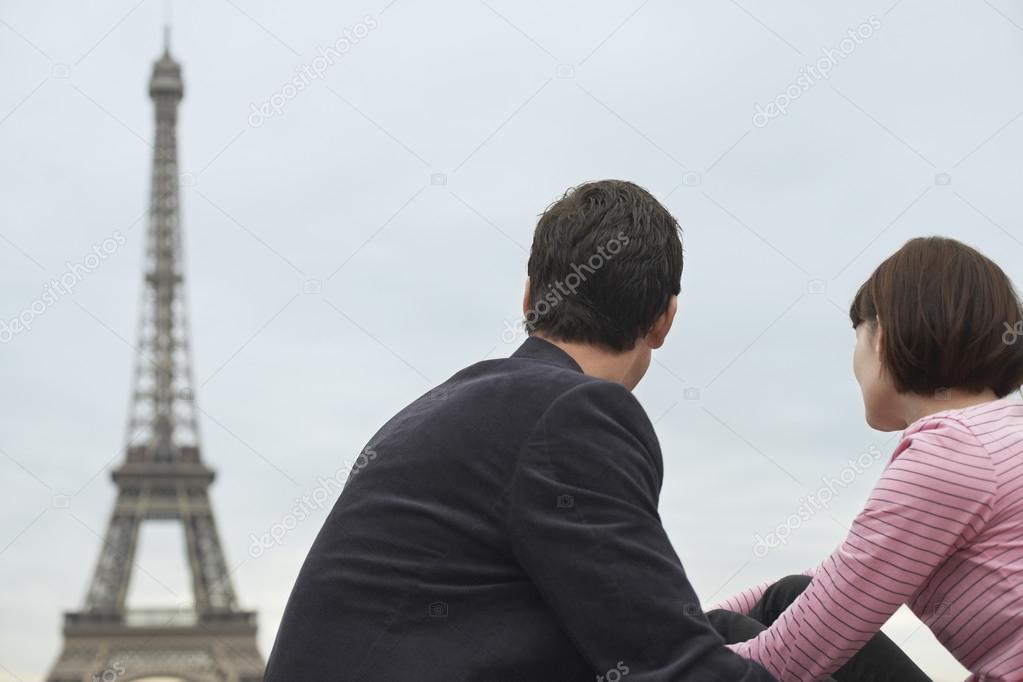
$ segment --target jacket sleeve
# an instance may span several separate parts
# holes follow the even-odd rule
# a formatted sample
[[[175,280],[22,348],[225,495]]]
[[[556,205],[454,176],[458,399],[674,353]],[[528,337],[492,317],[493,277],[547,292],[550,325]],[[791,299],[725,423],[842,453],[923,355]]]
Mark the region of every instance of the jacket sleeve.
[[[626,388],[610,382],[593,381],[567,391],[548,408],[521,450],[508,495],[507,521],[514,553],[566,631],[599,676],[616,669],[621,676],[627,668],[630,682],[757,682],[774,680],[764,669],[727,649],[708,621],[661,524],[657,509],[663,467],[654,430],[638,402]]]

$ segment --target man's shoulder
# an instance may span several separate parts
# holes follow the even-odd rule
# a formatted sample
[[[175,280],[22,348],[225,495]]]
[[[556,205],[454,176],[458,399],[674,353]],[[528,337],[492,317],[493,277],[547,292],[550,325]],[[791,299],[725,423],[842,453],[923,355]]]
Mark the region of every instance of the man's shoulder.
[[[457,398],[461,392],[468,400],[474,400],[481,394],[499,393],[510,398],[514,395],[520,396],[535,408],[542,408],[539,413],[580,411],[591,409],[621,411],[645,415],[640,404],[631,391],[621,384],[589,375],[577,370],[515,357],[477,362],[456,374],[437,389]]]
[[[603,434],[595,437],[623,438],[640,445],[646,450],[659,453],[659,445],[655,430],[645,410],[632,392],[620,383],[591,377],[591,381],[582,382],[568,388],[553,398],[540,418],[540,427],[548,434],[552,431],[573,431],[578,437],[587,438],[587,434]]]
[[[419,397],[387,422],[374,437],[374,442],[391,441],[395,438],[415,444],[418,452],[422,453],[426,435],[442,439],[449,457],[451,436],[457,435],[459,441],[476,453],[481,448],[516,452],[531,435],[556,432],[581,438],[587,435],[620,431],[648,450],[659,451],[653,426],[639,402],[623,385],[588,375],[574,368],[514,356],[474,363]]]
[[[453,375],[448,381],[435,389],[442,392],[447,391],[453,398],[462,395],[472,400],[482,394],[499,394],[509,397],[514,394],[526,396],[535,405],[552,402],[562,395],[580,387],[596,383],[606,383],[601,380],[571,368],[514,356],[474,363]]]
[[[569,416],[587,413],[596,413],[607,417],[648,422],[645,411],[633,393],[622,384],[612,381],[588,376],[586,380],[566,386],[553,397],[547,411],[550,416],[565,415]]]

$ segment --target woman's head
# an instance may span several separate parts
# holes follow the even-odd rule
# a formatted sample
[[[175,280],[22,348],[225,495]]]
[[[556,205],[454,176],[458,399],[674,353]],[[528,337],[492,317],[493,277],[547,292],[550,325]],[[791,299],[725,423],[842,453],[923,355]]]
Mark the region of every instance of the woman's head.
[[[975,250],[955,240],[937,237],[912,239],[879,266],[857,292],[849,312],[857,337],[853,371],[862,389],[868,424],[885,431],[905,427],[899,407],[906,397],[939,398],[947,392],[1004,396],[1023,384],[1023,308],[1011,282],[998,265]]]

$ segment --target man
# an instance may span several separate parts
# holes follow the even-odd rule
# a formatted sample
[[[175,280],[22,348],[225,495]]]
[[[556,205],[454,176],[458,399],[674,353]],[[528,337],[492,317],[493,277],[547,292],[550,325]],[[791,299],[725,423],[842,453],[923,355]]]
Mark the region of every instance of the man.
[[[266,682],[302,681],[605,682],[754,682],[774,680],[763,668],[732,653],[707,621],[656,511],[663,473],[661,453],[653,427],[631,391],[647,372],[653,350],[663,345],[676,313],[683,259],[679,225],[649,193],[632,183],[611,180],[580,185],[547,209],[538,222],[531,251],[523,310],[530,336],[510,358],[481,362],[466,368],[398,413],[372,438],[307,557],[290,598],[267,669]]]

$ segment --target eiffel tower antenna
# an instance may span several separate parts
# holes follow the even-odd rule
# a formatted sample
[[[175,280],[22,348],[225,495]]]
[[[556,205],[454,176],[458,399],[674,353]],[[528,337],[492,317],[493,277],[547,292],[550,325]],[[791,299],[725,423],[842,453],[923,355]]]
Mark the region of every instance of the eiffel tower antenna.
[[[172,21],[172,7],[171,0],[164,0],[163,5],[163,30],[164,52],[165,56],[170,54],[170,36]]]
[[[265,665],[256,645],[256,613],[239,610],[207,493],[215,474],[201,459],[184,295],[176,130],[178,106],[184,94],[180,65],[169,55],[169,29],[165,27],[163,55],[155,62],[148,90],[155,107],[155,135],[143,299],[124,462],[111,474],[119,492],[82,611],[65,613],[63,651],[48,677],[48,682],[90,682],[112,675],[132,679],[156,676],[180,677],[193,682],[259,682]],[[183,525],[188,566],[191,571],[193,602],[184,608],[168,610],[129,610],[126,603],[141,523],[156,519],[175,519]]]

